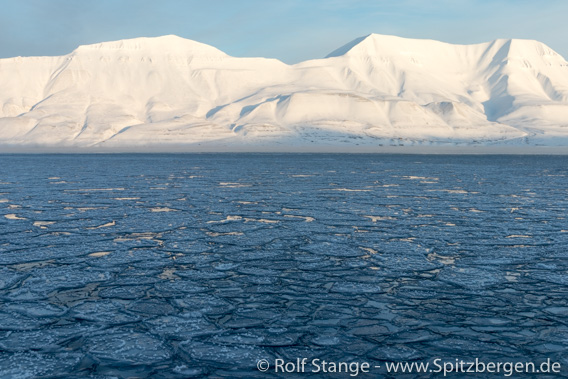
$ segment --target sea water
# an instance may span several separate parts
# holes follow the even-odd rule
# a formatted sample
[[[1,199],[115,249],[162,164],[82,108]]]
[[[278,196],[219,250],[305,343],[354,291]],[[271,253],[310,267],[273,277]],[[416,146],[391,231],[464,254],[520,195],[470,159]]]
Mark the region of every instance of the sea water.
[[[167,155],[0,155],[0,377],[101,377],[275,377],[274,363],[292,363],[297,374],[301,359],[371,365],[373,378],[383,374],[385,362],[429,362],[456,359],[517,362],[553,360],[568,368],[568,157],[534,156],[365,155],[301,154],[189,154]],[[266,360],[270,369],[262,373],[259,361]]]

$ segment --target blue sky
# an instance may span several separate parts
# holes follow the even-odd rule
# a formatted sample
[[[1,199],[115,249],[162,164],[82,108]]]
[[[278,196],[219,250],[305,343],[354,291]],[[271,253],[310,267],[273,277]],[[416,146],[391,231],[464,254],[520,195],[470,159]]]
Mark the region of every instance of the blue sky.
[[[212,45],[234,56],[260,56],[280,59],[287,63],[322,57],[351,40],[370,33],[391,34],[413,38],[428,38],[463,44],[489,41],[498,38],[524,38],[541,40],[568,59],[568,25],[568,0],[529,1],[525,0],[305,0],[160,0],[0,0],[0,57],[40,55],[64,55],[83,44],[137,37],[173,34]]]

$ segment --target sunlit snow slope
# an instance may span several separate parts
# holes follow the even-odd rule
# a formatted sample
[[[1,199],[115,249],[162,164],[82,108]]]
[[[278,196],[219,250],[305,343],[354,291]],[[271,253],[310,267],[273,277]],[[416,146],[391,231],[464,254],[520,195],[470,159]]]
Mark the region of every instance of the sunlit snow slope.
[[[318,146],[446,146],[459,145],[568,146],[568,62],[541,42],[529,40],[501,40],[475,45],[455,45],[429,40],[417,40],[372,34],[354,41],[338,49],[325,58],[289,65],[273,59],[231,57],[213,47],[174,36],[126,40],[83,46],[63,57],[20,57],[0,60],[0,150],[7,147],[100,150],[141,150],[152,148],[164,151],[181,146],[189,151],[200,146],[217,146],[220,150],[238,146],[245,150],[257,146],[303,147]]]

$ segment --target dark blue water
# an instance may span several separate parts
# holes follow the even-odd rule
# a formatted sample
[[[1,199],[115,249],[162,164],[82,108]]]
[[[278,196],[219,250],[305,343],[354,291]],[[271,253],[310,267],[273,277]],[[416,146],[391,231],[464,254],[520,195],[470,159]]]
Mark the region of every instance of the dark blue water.
[[[568,157],[349,155],[202,154],[198,155],[0,155],[0,378],[46,377],[274,377],[273,367],[265,374],[256,369],[258,359],[294,361],[299,358],[378,364],[402,361],[432,362],[434,358],[524,362],[550,359],[568,367]],[[372,377],[386,375],[383,368],[374,370]],[[311,375],[285,374],[290,377]]]

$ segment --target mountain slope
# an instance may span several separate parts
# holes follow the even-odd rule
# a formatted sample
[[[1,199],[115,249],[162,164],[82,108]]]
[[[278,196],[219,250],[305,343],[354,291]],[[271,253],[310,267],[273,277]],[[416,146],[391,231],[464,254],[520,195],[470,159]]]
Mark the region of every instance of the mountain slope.
[[[319,145],[508,145],[568,145],[568,63],[545,44],[528,40],[501,40],[475,45],[455,45],[429,40],[416,40],[372,34],[358,39],[338,49],[325,58],[289,65],[273,59],[231,57],[211,46],[174,36],[116,41],[80,47],[67,56],[0,59],[0,145],[120,150],[126,148],[141,149],[150,145],[167,152],[168,146],[206,144],[219,146],[296,145],[314,146]]]

